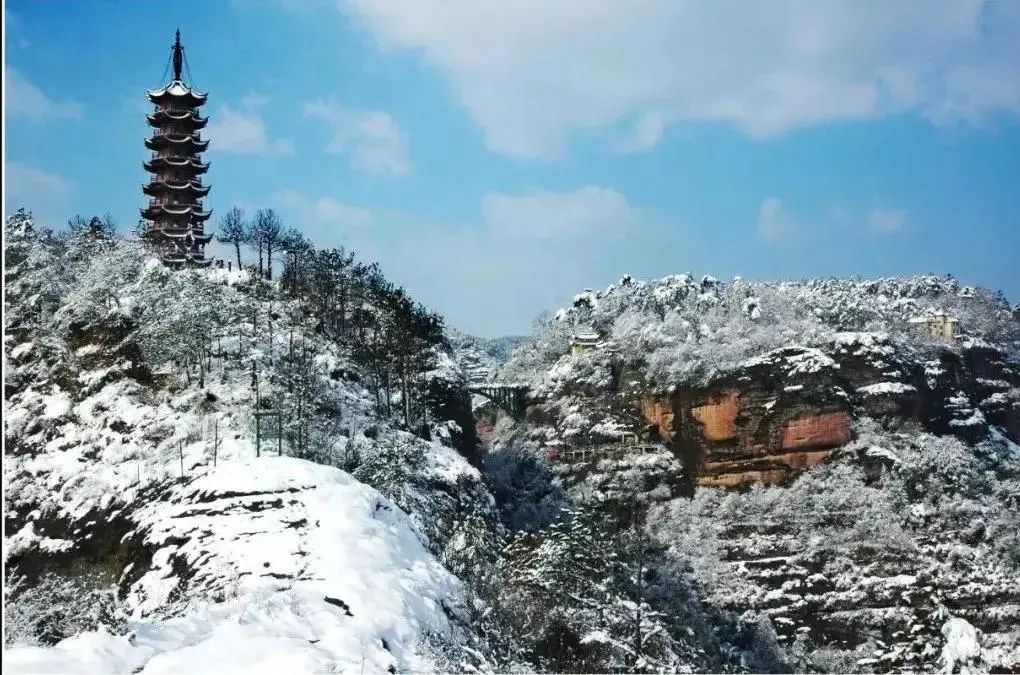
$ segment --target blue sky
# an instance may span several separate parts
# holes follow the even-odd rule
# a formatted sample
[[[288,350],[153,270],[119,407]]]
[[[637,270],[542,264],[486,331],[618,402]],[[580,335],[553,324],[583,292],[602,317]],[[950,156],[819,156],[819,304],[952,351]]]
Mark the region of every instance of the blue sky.
[[[1020,3],[947,2],[599,3],[586,0],[450,1],[81,2],[6,2],[6,212],[23,205],[54,226],[75,213],[112,212],[125,230],[133,227],[142,198],[145,89],[160,85],[175,27],[180,27],[195,86],[209,92],[211,208],[222,214],[231,205],[274,207],[321,246],[351,246],[460,329],[487,336],[527,332],[536,313],[564,305],[581,289],[609,285],[625,272],[642,279],[684,272],[759,279],[945,273],[1020,297]]]

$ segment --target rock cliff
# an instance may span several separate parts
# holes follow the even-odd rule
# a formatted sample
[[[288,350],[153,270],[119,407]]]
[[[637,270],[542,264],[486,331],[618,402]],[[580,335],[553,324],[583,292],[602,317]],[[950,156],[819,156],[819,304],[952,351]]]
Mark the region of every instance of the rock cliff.
[[[871,333],[842,333],[823,348],[784,348],[746,362],[733,372],[696,388],[682,387],[667,397],[638,396],[637,404],[652,431],[680,455],[687,470],[699,485],[733,487],[757,482],[778,483],[826,459],[833,450],[851,441],[851,421],[859,417],[877,417],[894,429],[908,425],[974,442],[987,436],[990,425],[1001,427],[1015,441],[1020,415],[1020,377],[1015,367],[1006,364],[1002,351],[974,340],[925,355],[892,341],[887,335]]]

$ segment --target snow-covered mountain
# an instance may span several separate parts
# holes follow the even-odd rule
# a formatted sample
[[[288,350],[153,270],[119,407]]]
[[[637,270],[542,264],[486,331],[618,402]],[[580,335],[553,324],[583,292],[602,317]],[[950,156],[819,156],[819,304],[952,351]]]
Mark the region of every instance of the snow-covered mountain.
[[[502,472],[508,495],[496,494],[511,521],[552,522],[563,504],[619,519],[641,512],[649,540],[647,564],[656,579],[691,585],[706,608],[767,619],[786,669],[831,671],[960,668],[1015,669],[1020,663],[1020,533],[1016,514],[1020,501],[1020,318],[1002,296],[945,277],[765,283],[678,275],[647,282],[626,277],[603,291],[581,293],[510,357],[497,379],[530,382],[532,403],[523,424],[496,424],[487,465]],[[515,478],[529,462],[546,481]],[[961,630],[972,638],[973,650],[956,650]]]
[[[478,472],[455,448],[463,431],[456,420],[440,417],[466,400],[461,373],[440,341],[428,346],[414,383],[398,384],[399,373],[380,380],[349,340],[331,334],[306,314],[307,297],[259,283],[248,271],[169,271],[134,243],[83,234],[59,237],[36,229],[28,216],[8,222],[5,310],[5,558],[7,563],[5,668],[18,672],[165,672],[424,671],[442,669],[473,641],[466,590],[454,573],[476,535],[491,524],[491,500]],[[381,296],[365,297],[359,308],[381,342],[381,322],[402,320],[380,308]]]
[[[1020,536],[1015,515],[1020,506],[1020,355],[1016,313],[1002,297],[943,278],[755,283],[680,275],[645,283],[627,277],[603,292],[584,292],[527,340],[486,341],[456,334],[367,263],[296,240],[274,281],[249,270],[169,270],[140,243],[89,230],[54,235],[20,213],[5,228],[5,667],[16,672],[384,672],[809,672],[1015,670],[1020,662]],[[471,397],[469,386],[479,382],[525,384],[523,420]]]
[[[226,458],[214,468],[193,468],[193,477],[139,492],[138,486],[122,487],[110,504],[117,512],[95,511],[96,518],[120,519],[130,530],[122,535],[117,553],[130,561],[122,572],[123,607],[130,614],[119,636],[102,630],[75,635],[51,647],[15,647],[5,653],[5,667],[16,672],[316,672],[366,669],[370,672],[431,670],[438,666],[428,655],[427,635],[450,636],[457,629],[446,616],[464,603],[459,581],[425,548],[423,535],[408,516],[378,492],[341,470],[290,457]],[[57,547],[72,552],[78,539],[49,539],[35,530],[33,518],[9,542],[16,559],[34,548]]]

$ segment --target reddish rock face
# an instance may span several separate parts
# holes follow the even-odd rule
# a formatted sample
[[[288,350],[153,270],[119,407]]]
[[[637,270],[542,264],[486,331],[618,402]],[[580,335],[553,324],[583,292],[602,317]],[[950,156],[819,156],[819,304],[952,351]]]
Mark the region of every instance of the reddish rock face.
[[[491,446],[494,427],[492,419],[483,416],[478,418],[475,425],[477,435],[481,445],[484,449],[488,450]]]
[[[686,476],[698,485],[736,487],[755,482],[776,483],[790,479],[799,472],[826,459],[834,449],[852,440],[851,422],[854,415],[917,425],[935,433],[951,433],[972,442],[986,435],[989,424],[998,426],[1010,439],[1020,440],[1020,372],[996,350],[979,346],[965,348],[961,354],[947,351],[921,364],[912,354],[898,355],[896,346],[883,337],[870,334],[845,334],[836,339],[827,352],[797,347],[782,349],[748,361],[743,368],[704,387],[681,390],[669,397],[643,399],[639,405],[645,420],[684,462]]]
[[[729,392],[713,397],[704,405],[691,408],[691,414],[702,426],[704,439],[710,441],[723,441],[732,439],[736,437],[736,430],[735,421],[740,409],[738,392]]]
[[[829,448],[841,445],[849,441],[851,437],[850,428],[850,417],[848,412],[843,411],[806,416],[788,421],[783,428],[782,437],[782,448],[790,450],[804,448]]]
[[[849,409],[821,411],[806,409],[799,404],[791,409],[776,410],[759,406],[742,409],[733,404],[732,433],[723,437],[709,424],[702,424],[696,412],[698,407],[693,407],[691,416],[701,429],[688,429],[697,435],[693,440],[703,449],[696,470],[697,485],[735,487],[757,482],[771,484],[783,482],[801,471],[825,460],[833,449],[851,440],[851,418]],[[723,406],[717,406],[716,411],[729,413]]]
[[[808,373],[792,372],[793,368],[804,362],[803,352],[791,350],[787,361],[763,361],[761,365],[749,368],[737,376],[702,389],[681,391],[668,398],[643,400],[641,409],[646,421],[657,428],[661,437],[683,458],[687,474],[697,485],[735,487],[755,482],[779,483],[826,459],[833,449],[851,440],[851,409],[843,390],[836,378],[837,366],[818,358],[819,367]],[[786,363],[794,365],[784,370]]]
[[[779,408],[773,398],[750,389],[744,392],[745,406],[740,392],[731,390],[699,396],[678,395],[670,399],[646,399],[641,402],[642,412],[647,422],[657,428],[663,440],[672,443],[675,448],[685,445],[698,449],[685,457],[685,468],[700,486],[737,487],[756,482],[771,484],[784,481],[801,471],[825,460],[832,450],[852,439],[850,409],[832,410],[833,402],[822,403],[830,410],[813,408],[800,403],[789,408]]]
[[[647,423],[656,429],[661,439],[671,441],[675,433],[673,404],[670,399],[646,399],[639,401],[642,414]]]

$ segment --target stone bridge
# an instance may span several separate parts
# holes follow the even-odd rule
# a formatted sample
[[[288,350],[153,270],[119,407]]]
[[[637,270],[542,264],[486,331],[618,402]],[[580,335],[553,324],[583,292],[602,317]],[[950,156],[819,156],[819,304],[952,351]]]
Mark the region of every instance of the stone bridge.
[[[471,393],[483,396],[491,400],[500,408],[512,416],[517,421],[523,420],[527,404],[527,395],[529,387],[523,384],[510,384],[481,383],[469,385],[468,389]]]

